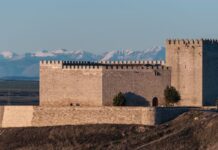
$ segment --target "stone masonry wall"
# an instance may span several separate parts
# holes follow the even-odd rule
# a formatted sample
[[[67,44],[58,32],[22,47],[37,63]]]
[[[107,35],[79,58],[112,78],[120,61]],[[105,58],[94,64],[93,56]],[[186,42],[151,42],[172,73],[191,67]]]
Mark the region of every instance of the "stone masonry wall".
[[[71,65],[63,64],[63,62],[53,61],[50,62],[44,61],[40,65],[40,106],[68,106],[72,105],[89,106],[111,106],[113,101],[113,97],[120,92],[123,92],[127,98],[127,105],[132,106],[147,106],[151,105],[151,102],[154,97],[157,97],[159,101],[159,104],[164,104],[164,90],[166,86],[170,85],[171,71],[169,67],[161,66],[162,61],[152,62],[148,62],[153,64],[147,64],[148,66],[143,65],[144,62],[139,62],[139,64],[134,64],[138,62],[133,62],[133,64],[117,64],[118,62],[112,65],[92,65],[88,64],[82,65],[77,64]]]
[[[4,106],[0,106],[0,127],[2,127],[2,123],[4,114]]]
[[[184,107],[157,107],[155,111],[155,122],[156,124],[160,124],[171,120],[176,118],[179,115],[192,109],[193,109],[193,110],[198,108]]]
[[[119,67],[118,70],[115,66],[113,69],[103,69],[103,104],[106,105],[112,105],[113,100],[112,102],[114,96],[118,94],[119,92],[123,92],[125,95],[127,99],[127,105],[131,105],[138,106],[136,105],[150,106],[153,98],[156,97],[158,98],[159,104],[164,104],[164,90],[167,86],[171,85],[170,80],[171,82],[171,72],[170,68],[164,67],[163,66],[155,67],[151,68],[151,67],[147,68],[144,66],[138,66],[133,69],[124,67],[123,68]]]
[[[30,106],[0,106],[0,116],[2,116],[0,122],[0,127],[15,127],[46,126],[69,125],[74,125],[97,124],[132,124],[153,125],[163,123],[173,119],[179,115],[183,113],[192,109],[196,109],[197,108],[183,107],[124,107],[69,107],[71,106],[65,107],[52,107]]]
[[[32,126],[33,111],[33,106],[0,106],[0,124],[1,122],[0,127],[21,127]]]
[[[207,106],[216,105],[216,100],[218,100],[218,61],[218,41],[210,40],[204,40],[203,43],[203,102],[204,106]]]
[[[62,64],[56,64],[52,63],[46,64],[45,63],[40,65],[40,106],[60,106],[81,105],[90,106],[88,105],[97,106],[102,106],[102,68],[92,68],[86,69],[80,66],[80,68],[76,68],[72,69],[68,68],[63,68]]]
[[[17,127],[40,126],[47,126],[68,125],[73,125],[96,124],[134,124],[155,125],[155,108],[143,107],[69,107],[51,107],[29,106],[1,106],[0,110],[3,110],[0,115],[2,115],[0,122],[0,127]]]
[[[63,107],[59,108],[51,107],[35,107],[34,109],[34,113],[32,123],[33,126],[57,125],[72,125],[91,124],[140,124],[153,125],[154,123],[154,110],[153,108],[131,107]]]
[[[203,75],[202,74],[203,70],[202,69],[202,54],[203,56],[202,49],[203,41],[201,40],[168,40],[166,43],[166,65],[172,67],[171,80],[171,85],[175,87],[180,92],[181,96],[181,100],[179,105],[186,106],[202,106],[203,97],[202,88],[203,83],[202,82]]]

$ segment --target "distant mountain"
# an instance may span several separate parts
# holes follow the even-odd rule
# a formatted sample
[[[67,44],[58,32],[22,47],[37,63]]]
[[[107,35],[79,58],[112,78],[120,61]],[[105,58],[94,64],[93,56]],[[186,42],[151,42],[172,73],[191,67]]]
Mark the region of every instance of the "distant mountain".
[[[154,48],[142,51],[125,50],[121,51],[115,51],[117,50],[107,52],[102,55],[101,60],[107,61],[108,60],[164,60],[165,58],[165,48],[163,47],[154,47]]]
[[[63,49],[48,51],[40,51],[33,53],[17,54],[13,52],[9,51],[4,51],[0,52],[0,78],[5,77],[3,78],[12,77],[21,78],[38,77],[39,75],[39,61],[42,60],[68,60],[83,61],[81,60],[88,61],[103,61],[114,60],[112,61],[119,60],[164,60],[165,58],[165,48],[163,47],[154,47],[154,48],[141,51],[126,50],[118,51],[115,50],[107,52],[106,53],[97,55],[89,52],[83,51],[71,51]]]
[[[11,59],[17,56],[16,54],[10,51],[3,51],[1,52],[0,53],[0,59]]]

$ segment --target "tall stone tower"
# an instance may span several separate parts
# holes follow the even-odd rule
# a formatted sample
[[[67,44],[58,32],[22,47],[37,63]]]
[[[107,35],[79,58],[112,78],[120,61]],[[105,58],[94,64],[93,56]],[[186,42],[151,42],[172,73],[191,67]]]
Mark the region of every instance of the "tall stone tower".
[[[194,106],[211,105],[215,105],[216,101],[218,98],[218,40],[208,40],[200,39],[198,40],[166,40],[166,65],[171,66],[172,68],[171,81],[171,85],[175,87],[179,90],[182,99],[180,103],[181,105]]]

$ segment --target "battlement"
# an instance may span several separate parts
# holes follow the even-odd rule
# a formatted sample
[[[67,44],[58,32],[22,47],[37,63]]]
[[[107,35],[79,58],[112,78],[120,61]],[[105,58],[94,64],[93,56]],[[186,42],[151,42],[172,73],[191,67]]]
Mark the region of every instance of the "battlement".
[[[73,69],[103,69],[101,68],[108,69],[156,69],[169,69],[169,67],[164,66],[165,62],[163,61],[98,61],[94,62],[86,61],[61,61],[47,60],[43,60],[45,61],[40,61],[40,66],[44,66],[57,68],[61,68],[66,70]]]
[[[203,44],[207,44],[205,45],[209,44],[213,44],[218,45],[218,39],[203,39]]]
[[[187,44],[196,45],[211,44],[216,44],[216,45],[218,44],[218,40],[216,39],[168,39],[167,41],[166,39],[166,44],[169,45],[189,45]]]
[[[127,65],[125,64],[134,65],[144,65],[148,64],[155,65],[164,65],[165,63],[165,61],[161,60],[152,60],[154,61],[151,60],[149,61],[100,61],[97,63],[104,64],[112,64]]]
[[[146,64],[155,65],[164,65],[165,63],[166,62],[161,60],[149,61],[93,61],[95,62],[87,61],[65,61],[49,60],[42,60],[41,62],[40,60],[40,65],[58,65],[56,64],[60,65],[60,64],[65,66],[66,65],[71,66],[76,65],[74,66],[80,65],[84,65],[82,66],[88,65],[86,66],[95,65],[100,65],[98,66],[103,65],[101,66],[108,65],[127,65],[125,64],[132,65],[148,65]]]
[[[59,64],[63,64],[63,61],[49,60],[41,60],[40,63],[40,65],[46,65]]]
[[[62,69],[66,70],[79,69],[98,69],[115,70],[140,70],[138,69],[143,70],[169,70],[170,68],[170,67],[158,65],[140,65],[142,66],[136,65],[130,65],[126,64],[128,65],[91,65],[89,66],[85,65],[87,66],[79,65],[63,65]]]
[[[188,39],[168,39],[167,41],[166,39],[166,44],[169,45],[179,45],[194,44],[202,44],[203,43],[203,39],[190,39],[192,40]]]

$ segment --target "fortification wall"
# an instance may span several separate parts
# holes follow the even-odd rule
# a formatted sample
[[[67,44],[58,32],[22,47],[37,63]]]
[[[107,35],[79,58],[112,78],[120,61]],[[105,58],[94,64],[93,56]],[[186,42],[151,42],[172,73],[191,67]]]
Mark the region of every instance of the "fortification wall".
[[[106,64],[111,64],[115,65],[113,64],[126,65],[148,65],[146,64],[155,65],[165,65],[165,61],[161,60],[147,60],[149,61],[143,60],[145,61],[100,61],[96,63],[103,64],[103,65]]]
[[[206,40],[202,43],[204,43],[203,48],[203,103],[205,106],[214,105],[214,106],[216,105],[216,101],[218,98],[218,76],[218,41],[214,40]]]
[[[170,68],[161,65],[165,63],[162,61],[132,61],[98,62],[88,62],[56,61],[41,61],[40,66],[40,106],[67,106],[71,105],[92,106],[112,105],[113,97],[120,92],[124,92],[128,98],[128,105],[148,106],[153,97],[157,97],[163,105],[163,92],[167,85],[170,85]]]
[[[163,123],[172,119],[183,113],[192,109],[196,109],[197,108],[175,107],[172,108],[168,107],[69,107],[71,106],[65,107],[52,107],[30,106],[1,106],[0,109],[1,110],[0,116],[2,116],[0,122],[0,127],[25,127],[36,126],[34,127],[43,126],[47,126],[70,125],[74,125],[97,124],[132,124],[153,125]]]
[[[202,61],[203,63],[202,57],[203,53],[202,52],[203,40],[167,40],[166,43],[166,65],[172,67],[171,80],[171,85],[175,87],[178,89],[181,95],[182,100],[181,100],[179,105],[186,106],[201,106],[202,104],[203,99],[202,86],[203,85],[202,80],[203,76],[202,72],[203,72],[202,68],[203,66]]]
[[[0,109],[0,119],[1,127],[21,127],[32,126],[33,111],[33,106],[1,106]]]
[[[106,105],[112,105],[113,100],[112,102],[114,96],[118,94],[119,92],[123,92],[125,95],[127,99],[127,105],[131,105],[136,106],[138,105],[143,106],[147,106],[151,105],[151,102],[154,97],[157,97],[159,101],[159,104],[164,104],[164,90],[168,84],[169,85],[170,85],[171,75],[171,69],[167,67],[161,66],[151,66],[153,67],[137,66],[132,67],[130,66],[114,66],[116,67],[105,69],[103,69],[103,104]]]
[[[62,106],[79,105],[83,105],[102,106],[102,68],[97,66],[84,66],[80,65],[74,66],[63,65],[63,62],[54,61],[50,62],[42,61],[40,65],[40,106]]]
[[[0,121],[1,122],[0,127],[17,127],[40,126],[46,126],[69,125],[73,125],[94,124],[134,124],[155,125],[155,109],[147,107],[148,108],[142,107],[51,107],[29,106],[4,106],[3,111],[0,115],[3,116]]]
[[[155,110],[155,122],[156,124],[160,124],[171,120],[175,118],[181,114],[188,111],[192,109],[196,109],[197,108],[185,107],[157,107]]]
[[[66,107],[58,108],[52,107],[48,108],[42,107],[37,107],[39,108],[35,108],[34,115],[32,122],[32,126],[36,126],[55,125],[69,125],[74,124],[72,125],[91,124],[142,124],[153,125],[154,123],[154,110],[151,108],[129,107],[77,107],[71,108],[73,107]]]
[[[4,114],[4,106],[0,106],[0,127],[2,127],[2,123]]]

